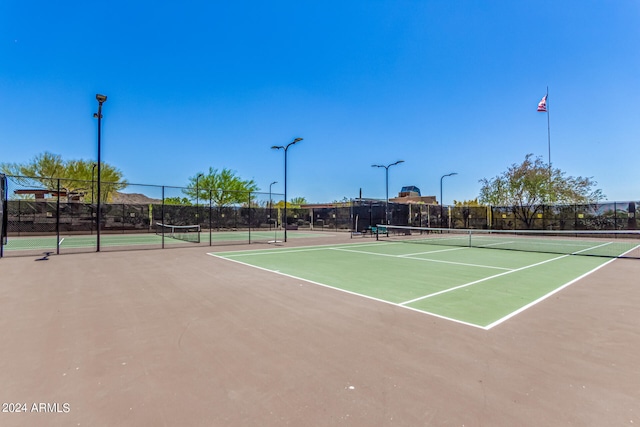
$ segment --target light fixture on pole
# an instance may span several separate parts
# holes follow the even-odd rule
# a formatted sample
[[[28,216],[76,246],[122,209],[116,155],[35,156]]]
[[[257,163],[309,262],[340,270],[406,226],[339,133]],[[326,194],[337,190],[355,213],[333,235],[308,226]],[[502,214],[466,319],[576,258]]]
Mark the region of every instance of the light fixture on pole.
[[[385,221],[387,225],[389,225],[388,210],[389,197],[388,186],[389,188],[388,181],[388,175],[389,167],[399,164],[404,162],[404,160],[400,160],[393,163],[386,165],[377,165],[375,164],[371,167],[385,168],[386,182],[386,194],[385,215]]]
[[[272,185],[276,184],[277,182],[276,180],[269,185],[269,221],[270,227],[271,229],[272,213]],[[277,224],[274,225],[277,227]]]
[[[442,186],[443,178],[446,177],[450,176],[457,175],[456,171],[451,173],[443,175],[440,179],[440,204],[441,208],[440,209],[441,213],[440,218],[440,226],[443,227],[443,195]]]
[[[285,146],[272,146],[271,149],[280,149],[284,150],[284,158],[285,162],[284,163],[284,242],[287,242],[287,151],[289,147],[303,140],[303,138],[295,138],[293,141]]]
[[[98,108],[98,112],[94,113],[93,117],[98,119],[98,141],[97,170],[97,211],[96,215],[97,231],[97,240],[96,251],[99,252],[100,250],[100,230],[101,226],[100,222],[101,212],[101,146],[101,122],[102,116],[101,112],[103,103],[107,100],[107,96],[99,94],[96,94],[96,99],[99,103]]]

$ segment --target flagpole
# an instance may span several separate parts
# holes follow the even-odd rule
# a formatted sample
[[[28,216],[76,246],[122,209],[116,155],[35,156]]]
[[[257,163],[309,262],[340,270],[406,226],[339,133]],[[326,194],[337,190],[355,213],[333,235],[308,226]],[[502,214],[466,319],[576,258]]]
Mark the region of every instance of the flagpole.
[[[549,90],[548,92],[548,87],[547,85],[546,100],[546,109],[548,121],[548,156],[549,170],[550,180],[551,178],[551,157],[550,138],[550,120],[549,105],[548,98]]]
[[[543,112],[547,113],[548,133],[548,195],[548,202],[551,202],[551,190],[552,186],[551,184],[552,178],[551,155],[550,132],[550,117],[548,105],[548,97],[549,91],[547,85],[547,90],[545,95],[542,99],[538,105],[538,112]]]
[[[547,183],[547,190],[548,202],[551,202],[551,176],[552,172],[551,167],[551,120],[549,114],[549,87],[547,84],[547,92],[542,99],[538,104],[538,111],[542,113],[547,113],[547,153],[549,161],[549,179]]]
[[[546,108],[548,123],[548,156],[549,180],[548,182],[549,202],[551,202],[552,180],[552,173],[551,156],[550,133],[550,115],[548,94],[549,92],[547,85],[546,101],[547,99]]]

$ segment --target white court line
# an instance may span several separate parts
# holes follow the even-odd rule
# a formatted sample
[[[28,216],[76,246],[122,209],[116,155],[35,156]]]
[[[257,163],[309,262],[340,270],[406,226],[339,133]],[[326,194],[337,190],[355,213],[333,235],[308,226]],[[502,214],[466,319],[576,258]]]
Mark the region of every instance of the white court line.
[[[568,255],[563,255],[540,262],[522,267],[509,271],[491,276],[451,288],[425,295],[408,301],[402,302],[399,304],[402,305],[409,304],[449,292],[468,287],[469,286],[484,282],[502,276],[524,270],[564,258],[577,254],[608,245],[610,242],[580,250]],[[570,284],[592,272],[598,269],[597,268],[568,283]],[[615,260],[615,257],[613,259],[600,266],[599,268]],[[562,289],[569,284],[565,284],[558,289]],[[525,307],[530,307],[534,303],[530,303]],[[535,301],[542,301],[546,296],[545,297]],[[554,290],[550,295],[554,293]]]
[[[484,328],[488,330],[500,324],[533,306],[553,295],[563,289],[591,274],[596,271],[612,262],[616,260],[616,258],[614,258],[570,281],[526,305],[502,318],[497,320]]]
[[[503,270],[512,271],[513,269],[502,267],[474,264],[458,262],[440,260],[436,260],[427,258],[421,258],[399,255],[386,254],[371,252],[354,250],[334,247],[329,249],[340,251],[357,253],[369,255],[388,257],[415,260],[427,262],[439,263],[465,266],[483,268]]]
[[[498,242],[490,244],[475,246],[481,248],[487,248],[490,246],[495,246],[506,245],[514,243],[535,243],[539,245],[544,248],[545,247],[551,248],[556,247],[566,248],[569,247],[581,247],[586,248],[578,251],[575,251],[571,254],[576,254],[584,251],[612,244],[614,242],[608,242],[595,246],[591,246],[591,242],[587,242],[577,241],[574,242],[566,240],[559,242],[546,241],[542,240],[532,241],[528,242],[524,240],[520,241],[513,240],[513,241],[502,242]]]
[[[612,244],[614,242],[608,242],[595,246],[589,247],[579,251],[574,252],[571,254],[578,254],[582,252],[585,252],[590,250],[595,249]]]
[[[430,315],[438,318],[473,327],[480,329],[485,329],[485,327],[476,324],[470,323],[423,310],[418,309],[411,307],[405,306],[385,300],[336,287],[318,282],[303,278],[280,272],[281,271],[271,270],[244,262],[218,255],[215,253],[207,253],[207,255],[217,258],[237,263],[246,266],[255,268],[264,271],[281,275],[286,277],[291,278],[334,290],[386,304],[424,314]]]
[[[632,248],[621,255],[621,257],[625,256],[625,255],[634,251],[635,250],[640,248],[640,244],[638,245],[633,248]]]
[[[395,303],[321,283],[257,266],[229,258],[230,255],[221,256],[214,253],[206,253],[210,256],[234,262],[243,265],[303,281],[320,286],[350,294],[417,312],[429,315],[461,324],[485,330],[489,330],[531,307],[563,289],[616,260],[616,257],[561,286],[555,289],[549,293],[526,305],[504,317],[486,326],[470,323],[457,319],[448,317],[435,313],[411,307],[406,305],[413,302],[433,296],[476,284],[490,279],[533,267],[553,261],[565,258],[572,255],[564,255],[541,262],[499,274],[466,284],[442,291],[401,303]],[[608,242],[603,244],[574,252],[576,254],[610,244],[612,242]],[[317,249],[349,250],[329,245]],[[623,254],[622,256],[635,250],[640,248],[640,244]],[[361,245],[362,246],[379,246],[380,243]],[[296,252],[302,250],[292,250],[288,251],[278,251],[279,253],[288,252]],[[303,251],[313,250],[313,247],[309,247]],[[258,254],[275,253],[272,251]],[[368,254],[381,255],[367,252],[362,252]],[[235,256],[246,255],[250,254],[239,254]],[[425,260],[420,258],[414,258],[420,260]],[[392,255],[382,255],[384,256],[394,256]],[[347,246],[356,246],[357,244]]]
[[[475,247],[482,248],[488,248],[496,246],[507,245],[514,243],[516,242],[514,241],[508,241],[504,242],[496,242],[488,244],[475,246]]]
[[[571,255],[563,255],[558,257],[522,267],[520,268],[501,273],[481,279],[447,289],[423,296],[410,300],[400,303],[400,305],[408,304],[429,298],[446,293],[463,288],[492,279],[509,274],[517,272],[534,267],[550,262],[555,261],[569,256]]]
[[[461,250],[465,249],[469,249],[469,247],[455,247],[457,248],[446,249],[427,251],[422,252],[407,254],[399,255],[397,256],[401,258],[404,257],[410,257],[418,255],[422,255],[426,254],[442,252],[453,251]]]
[[[245,250],[225,252],[220,252],[220,253],[229,254],[224,257],[237,257],[259,255],[267,255],[287,253],[293,253],[324,250],[338,248],[341,246],[331,245],[322,245],[318,246],[309,246],[287,249],[277,249],[275,248],[267,251],[249,250]],[[342,245],[347,247],[354,246],[361,247],[372,246],[389,245],[394,243],[389,242],[383,243],[360,244],[356,243]]]

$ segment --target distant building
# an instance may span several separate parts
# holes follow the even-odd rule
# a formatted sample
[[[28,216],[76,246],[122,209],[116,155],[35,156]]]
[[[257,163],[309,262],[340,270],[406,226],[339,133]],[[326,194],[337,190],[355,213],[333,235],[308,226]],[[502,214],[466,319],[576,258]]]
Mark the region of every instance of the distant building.
[[[424,204],[437,204],[436,196],[421,196],[421,190],[416,186],[403,186],[401,190],[396,198],[390,198],[389,202],[409,204],[415,204],[419,203]]]
[[[421,193],[419,188],[415,186],[403,186],[401,190],[398,197],[420,197]]]
[[[403,186],[397,197],[393,198],[389,198],[389,202],[405,204],[427,204],[436,205],[438,204],[436,196],[421,196],[421,190],[416,186]],[[304,204],[298,207],[302,209],[320,209],[342,207],[348,207],[354,205],[376,203],[384,203],[386,199],[361,198],[357,198],[350,201],[346,201],[326,203]]]
[[[45,201],[49,200],[56,199],[60,197],[68,198],[69,201],[80,201],[83,197],[85,193],[77,192],[67,192],[67,190],[63,190],[59,191],[55,190],[37,189],[17,189],[19,190],[14,190],[14,194],[18,195],[29,196],[33,196],[36,201]]]

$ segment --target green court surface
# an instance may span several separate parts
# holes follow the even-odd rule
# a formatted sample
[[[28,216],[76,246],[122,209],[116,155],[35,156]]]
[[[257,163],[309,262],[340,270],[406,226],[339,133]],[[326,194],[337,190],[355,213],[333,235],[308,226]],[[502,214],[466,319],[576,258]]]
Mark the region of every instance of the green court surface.
[[[210,232],[206,230],[200,233],[200,244],[227,242],[237,243],[246,242],[266,242],[281,241],[283,237],[283,231],[253,231],[249,232],[245,230],[239,231],[216,231]],[[162,246],[162,235],[157,235],[153,233],[140,233],[106,234],[102,233],[100,239],[101,245],[106,247],[147,246]],[[57,236],[42,236],[14,237],[10,236],[4,248],[5,251],[49,250],[56,249]],[[97,243],[97,235],[61,235],[59,246],[61,250],[68,249],[78,249],[95,247]],[[292,239],[329,236],[325,233],[300,232],[288,232],[287,237]],[[164,240],[164,245],[174,245],[178,244],[187,245],[192,243],[165,235]]]
[[[368,242],[370,243],[295,248],[211,253],[210,255],[325,286],[485,329],[490,329],[574,282],[581,277],[610,262],[612,258],[572,255],[564,255],[463,247],[448,247],[396,242]]]
[[[162,237],[154,234],[126,234],[110,235],[101,235],[101,245],[112,246],[145,245],[162,244]],[[45,236],[43,237],[18,237],[8,239],[5,250],[10,251],[30,250],[34,249],[43,250],[52,248],[56,248],[57,236]],[[95,247],[97,242],[97,235],[75,235],[71,236],[60,236],[60,249],[73,248],[86,248]],[[165,243],[167,244],[184,242],[174,239],[166,238]]]

